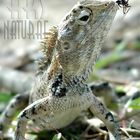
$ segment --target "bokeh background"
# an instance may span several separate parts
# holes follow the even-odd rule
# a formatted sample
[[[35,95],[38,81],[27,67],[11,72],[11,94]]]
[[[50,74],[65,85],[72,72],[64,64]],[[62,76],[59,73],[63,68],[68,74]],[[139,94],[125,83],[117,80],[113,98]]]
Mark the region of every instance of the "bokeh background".
[[[110,84],[104,84],[103,90],[106,91],[99,95],[98,90],[96,95],[103,99],[104,103],[115,113],[120,115],[122,127],[127,129],[129,125],[132,126],[128,128],[132,128],[138,131],[138,133],[134,133],[127,131],[129,136],[136,137],[140,138],[140,119],[139,121],[140,113],[140,0],[128,0],[131,7],[126,14],[123,13],[123,9],[119,7],[119,9],[113,23],[110,31],[103,46],[102,53],[94,68],[93,72],[89,78],[88,82],[90,83],[95,82],[100,83],[104,82]],[[0,0],[0,113],[4,109],[6,105],[13,96],[19,92],[25,92],[25,90],[29,90],[32,82],[32,78],[37,70],[37,64],[33,62],[40,58],[42,54],[39,50],[40,50],[41,46],[40,44],[41,38],[31,39],[27,38],[23,39],[4,39],[4,23],[12,20],[11,17],[10,6],[12,0]],[[39,12],[42,11],[43,17],[41,21],[47,21],[45,27],[47,29],[54,25],[58,25],[63,17],[72,7],[78,0],[43,0],[43,10],[40,4],[34,6],[35,10]],[[35,28],[37,19],[27,19],[23,10],[22,12],[20,20],[29,21],[29,20],[33,23]],[[79,135],[83,132],[79,131],[74,136],[70,135],[74,140],[79,139]],[[117,110],[112,104],[113,100],[109,98],[115,99],[117,106]],[[22,7],[27,1],[19,1],[23,5],[19,5]],[[84,129],[85,134],[89,133]],[[14,13],[15,18],[18,13]],[[17,4],[17,0],[15,0],[15,4]],[[126,134],[125,137],[129,137]],[[66,131],[66,136],[68,135]],[[44,136],[44,132],[42,135]]]

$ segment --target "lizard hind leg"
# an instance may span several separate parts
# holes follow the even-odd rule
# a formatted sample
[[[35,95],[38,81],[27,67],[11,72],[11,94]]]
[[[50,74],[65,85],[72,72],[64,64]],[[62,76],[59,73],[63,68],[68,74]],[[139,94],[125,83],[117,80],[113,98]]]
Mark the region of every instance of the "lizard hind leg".
[[[7,126],[11,124],[13,118],[17,110],[22,109],[28,105],[29,94],[25,93],[27,94],[20,94],[15,96],[10,102],[6,108],[3,112],[0,117],[0,138],[2,138],[4,134],[5,129],[6,131]]]
[[[104,105],[96,98],[97,97],[93,95],[93,102],[89,109],[90,109],[91,112],[102,121],[103,121],[105,125],[109,131],[109,134],[110,140],[118,140],[122,139],[120,137],[119,131],[120,133],[120,127],[116,120],[115,119],[113,115],[105,106],[106,105]]]

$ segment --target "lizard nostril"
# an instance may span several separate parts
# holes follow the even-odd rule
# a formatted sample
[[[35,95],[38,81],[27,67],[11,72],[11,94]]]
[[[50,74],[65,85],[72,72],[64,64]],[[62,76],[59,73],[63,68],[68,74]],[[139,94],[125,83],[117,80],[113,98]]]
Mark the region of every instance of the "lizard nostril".
[[[83,6],[79,6],[80,9],[83,9]]]
[[[106,8],[109,4],[107,3],[105,4]]]

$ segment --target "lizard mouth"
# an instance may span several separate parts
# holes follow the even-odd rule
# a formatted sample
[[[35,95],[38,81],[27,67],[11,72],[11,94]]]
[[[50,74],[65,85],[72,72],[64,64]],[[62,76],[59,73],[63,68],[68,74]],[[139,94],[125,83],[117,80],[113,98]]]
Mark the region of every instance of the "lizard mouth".
[[[93,32],[95,34],[98,33],[98,28],[99,30],[101,26],[106,26],[108,22],[106,21],[110,21],[111,23],[112,19],[112,17],[113,19],[118,8],[118,5],[117,7],[115,3],[111,3],[111,4],[108,10],[107,11],[107,12],[102,13],[98,18],[97,22],[94,23],[94,29],[92,30],[91,31],[88,35],[84,37],[84,38],[81,42],[82,45],[84,45],[87,40],[88,36],[92,35]]]
[[[100,15],[98,19],[100,20],[96,20],[99,22],[97,23],[98,22],[94,23],[99,25],[96,26],[95,24],[95,27],[99,27],[97,28],[95,28],[93,32],[94,32],[98,29],[101,25],[107,23],[105,22],[110,20],[111,22],[113,17],[114,19],[114,16],[118,8],[119,7],[115,4],[117,3],[112,2],[110,5],[108,10]]]

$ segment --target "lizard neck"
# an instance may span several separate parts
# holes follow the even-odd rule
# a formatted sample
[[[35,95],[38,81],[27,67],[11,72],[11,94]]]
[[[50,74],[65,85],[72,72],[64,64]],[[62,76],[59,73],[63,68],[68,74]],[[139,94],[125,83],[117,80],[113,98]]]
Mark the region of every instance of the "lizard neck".
[[[56,58],[58,59],[54,59],[53,63],[50,66],[47,73],[48,77],[47,79],[52,95],[53,95],[60,98],[61,97],[66,96],[70,96],[76,94],[82,94],[86,92],[86,93],[90,91],[89,90],[88,85],[87,85],[83,76],[72,75],[65,73],[65,71],[58,61],[60,59]]]

